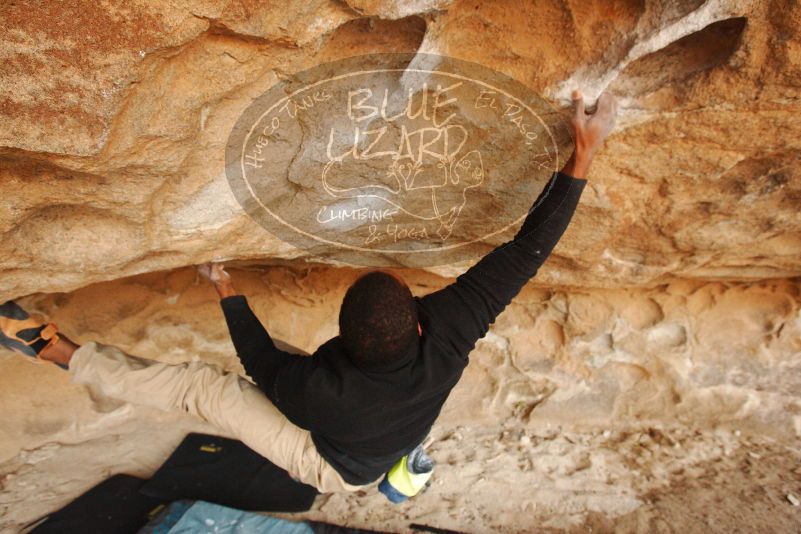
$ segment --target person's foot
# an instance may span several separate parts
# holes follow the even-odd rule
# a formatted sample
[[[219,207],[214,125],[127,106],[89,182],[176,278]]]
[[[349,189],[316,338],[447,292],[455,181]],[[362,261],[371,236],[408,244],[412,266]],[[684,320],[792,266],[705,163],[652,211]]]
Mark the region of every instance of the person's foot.
[[[66,369],[69,359],[77,346],[66,338],[59,335],[56,327],[53,323],[42,324],[34,319],[24,310],[13,301],[8,301],[0,305],[0,345],[27,356],[51,361]]]
[[[55,326],[51,324],[41,324],[30,317],[28,313],[12,301],[8,301],[0,306],[0,345],[28,356],[37,357],[49,344],[57,342],[58,336]]]

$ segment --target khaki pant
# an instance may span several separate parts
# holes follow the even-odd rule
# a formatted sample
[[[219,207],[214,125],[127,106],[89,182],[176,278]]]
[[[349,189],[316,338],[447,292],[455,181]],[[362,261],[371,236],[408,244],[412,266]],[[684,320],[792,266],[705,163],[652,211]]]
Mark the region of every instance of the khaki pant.
[[[203,419],[240,440],[255,451],[287,471],[296,479],[313,486],[323,493],[358,490],[367,487],[350,485],[318,453],[309,432],[291,423],[257,387],[235,373],[224,372],[218,367],[203,362],[190,362],[174,365],[144,359],[129,355],[115,347],[92,342],[81,346],[73,355],[69,367],[73,382],[87,385],[103,395],[164,410],[179,409]]]

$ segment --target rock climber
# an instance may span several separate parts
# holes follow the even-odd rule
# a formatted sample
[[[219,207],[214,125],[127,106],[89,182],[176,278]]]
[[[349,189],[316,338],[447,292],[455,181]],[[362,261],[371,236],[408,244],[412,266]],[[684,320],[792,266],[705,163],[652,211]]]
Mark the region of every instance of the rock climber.
[[[568,226],[586,183],[590,163],[613,127],[618,106],[613,95],[603,92],[593,113],[585,112],[583,94],[574,90],[572,121],[576,149],[561,171],[553,174],[514,238],[494,249],[449,285],[428,295],[416,297],[398,276],[379,270],[362,275],[346,291],[339,314],[339,335],[322,344],[311,357],[303,356],[272,339],[249,307],[246,297],[236,292],[231,278],[221,264],[209,264],[198,268],[216,290],[237,353],[251,381],[203,362],[167,364],[128,355],[118,348],[91,341],[80,346],[58,332],[54,325],[37,322],[11,300],[0,306],[0,344],[27,355],[46,360],[68,369],[73,382],[87,385],[107,396],[164,409],[181,409],[214,424],[299,479],[323,492],[352,491],[372,485],[424,440],[469,361],[468,356],[498,316],[544,263]]]

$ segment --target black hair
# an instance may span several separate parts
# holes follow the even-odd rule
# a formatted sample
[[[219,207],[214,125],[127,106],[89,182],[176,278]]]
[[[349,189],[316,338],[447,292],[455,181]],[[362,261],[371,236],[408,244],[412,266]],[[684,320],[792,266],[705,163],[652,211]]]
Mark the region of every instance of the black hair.
[[[358,278],[349,288],[344,297],[339,316],[340,336],[351,359],[357,366],[386,365],[399,358],[413,344],[419,342],[417,305],[408,286],[390,274],[380,271],[372,271]]]

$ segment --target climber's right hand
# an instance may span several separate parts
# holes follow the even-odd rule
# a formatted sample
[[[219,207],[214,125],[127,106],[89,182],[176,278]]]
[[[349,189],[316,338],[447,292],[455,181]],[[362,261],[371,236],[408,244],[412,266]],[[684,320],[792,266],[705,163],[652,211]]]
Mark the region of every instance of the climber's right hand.
[[[574,131],[575,149],[561,171],[576,178],[586,179],[590,165],[595,154],[601,147],[605,139],[614,127],[617,110],[617,101],[611,93],[604,91],[599,97],[595,111],[591,113],[586,113],[583,94],[578,90],[574,90],[572,96],[574,107],[571,122]]]
[[[599,96],[594,113],[586,113],[583,94],[578,90],[574,90],[572,96],[574,107],[574,112],[571,118],[571,123],[574,130],[577,156],[591,159],[602,146],[604,141],[614,128],[618,105],[616,98],[609,92],[605,91]]]

